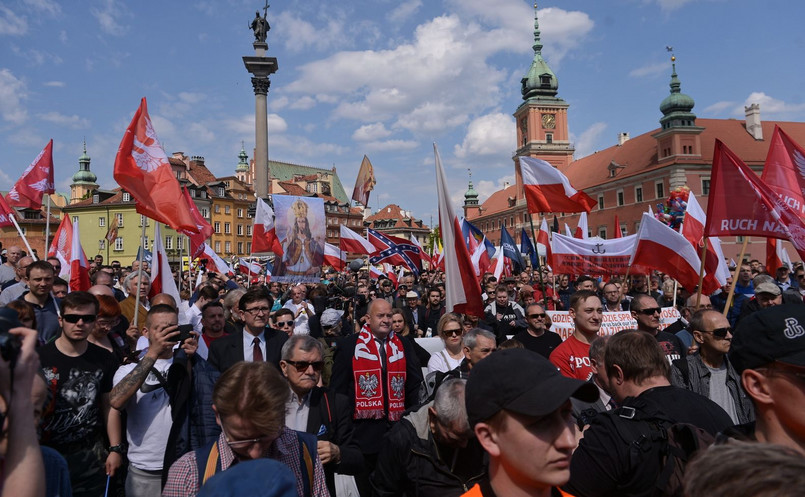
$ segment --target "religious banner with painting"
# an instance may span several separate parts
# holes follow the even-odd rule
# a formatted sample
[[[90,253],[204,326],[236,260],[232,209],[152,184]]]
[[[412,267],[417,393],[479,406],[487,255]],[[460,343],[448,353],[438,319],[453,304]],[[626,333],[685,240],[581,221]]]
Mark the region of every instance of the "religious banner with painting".
[[[326,238],[326,224],[323,199],[282,195],[274,195],[273,200],[275,215],[275,228],[277,237],[281,242],[284,254],[275,261],[272,279],[276,281],[295,283],[316,283],[320,281],[321,267],[323,263]]]

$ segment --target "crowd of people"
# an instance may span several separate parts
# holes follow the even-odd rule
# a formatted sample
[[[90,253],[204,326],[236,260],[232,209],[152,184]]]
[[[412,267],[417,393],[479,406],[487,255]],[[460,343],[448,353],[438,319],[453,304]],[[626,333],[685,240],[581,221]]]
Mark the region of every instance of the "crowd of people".
[[[398,281],[361,272],[325,270],[319,283],[306,285],[206,272],[195,286],[182,274],[179,297],[151,292],[147,263],[93,260],[89,291],[68,291],[58,259],[37,260],[10,246],[0,267],[0,393],[5,423],[2,442],[3,496],[192,496],[196,495],[525,496],[727,495],[727,489],[762,488],[766,495],[795,495],[801,483],[805,438],[805,271],[801,265],[767,274],[756,260],[740,266],[735,296],[726,309],[728,286],[711,295],[689,294],[665,274],[634,275],[629,278],[553,274],[530,269],[498,281],[492,274],[481,275],[484,317],[447,312],[444,277],[440,271],[406,272]],[[605,312],[630,313],[636,328],[608,335],[601,332]],[[565,340],[552,330],[551,311],[567,311],[574,332]],[[659,322],[663,307],[676,307],[681,317],[667,327]],[[774,459],[774,476],[756,470]]]

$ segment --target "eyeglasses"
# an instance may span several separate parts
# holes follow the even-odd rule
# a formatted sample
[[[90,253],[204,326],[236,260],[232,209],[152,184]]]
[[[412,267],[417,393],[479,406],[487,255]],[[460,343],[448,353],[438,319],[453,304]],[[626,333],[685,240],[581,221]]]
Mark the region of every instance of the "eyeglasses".
[[[98,326],[105,327],[110,327],[110,328],[118,325],[120,321],[120,317],[118,317],[110,319],[106,318],[98,318],[97,321]]]
[[[706,333],[712,333],[714,337],[720,338],[724,338],[728,335],[727,334],[732,332],[732,331],[731,327],[727,327],[717,328],[711,331],[703,331]]]
[[[539,319],[539,318],[543,319],[546,317],[546,313],[536,313],[534,314],[529,314],[528,317],[532,319]]]
[[[248,309],[244,309],[244,311],[252,315],[265,314],[270,312],[270,308],[268,307],[256,307],[254,308]]]
[[[289,321],[284,321],[275,323],[279,327],[292,326],[294,323],[293,319]]]
[[[456,336],[461,336],[463,332],[463,329],[459,328],[457,329],[445,329],[441,332],[445,337]]]
[[[634,311],[640,314],[647,315],[652,315],[656,313],[658,314],[661,313],[661,308],[658,307],[654,308],[648,308]]]
[[[255,444],[267,444],[272,442],[277,438],[274,436],[265,436],[257,438],[231,441],[227,440],[227,444],[230,448],[234,450],[241,449],[247,449],[251,448]]]
[[[313,362],[307,361],[296,361],[286,360],[285,362],[290,365],[296,368],[298,372],[303,372],[307,370],[311,366],[313,367],[314,371],[318,372],[322,370],[324,366],[324,361],[317,361]]]
[[[80,314],[63,314],[62,318],[69,323],[75,324],[79,322],[79,320],[83,320],[84,323],[91,323],[96,321],[96,315],[92,314],[86,314],[88,315]]]

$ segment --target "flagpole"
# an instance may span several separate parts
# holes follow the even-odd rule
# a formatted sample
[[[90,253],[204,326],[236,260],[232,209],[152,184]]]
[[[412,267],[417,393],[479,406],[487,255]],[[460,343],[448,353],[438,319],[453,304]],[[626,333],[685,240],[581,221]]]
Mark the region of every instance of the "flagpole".
[[[15,213],[12,212],[8,217],[9,217],[21,238],[27,249],[30,256],[36,261],[37,259],[36,255],[33,251],[27,239],[23,233],[18,223],[17,222]]]
[[[547,295],[546,288],[543,276],[542,268],[541,264],[538,270],[539,276],[539,280],[543,296],[544,311],[547,311],[548,309]],[[533,244],[535,253],[537,251],[536,244],[537,246],[535,230],[531,213],[528,213],[530,228],[531,226]],[[539,256],[537,252],[537,260],[539,264]]]
[[[733,277],[733,281],[730,287],[730,290],[724,308],[723,315],[726,317],[728,314],[734,295],[735,288],[737,283],[738,275],[745,253],[746,248],[748,243],[749,236],[746,236],[734,271]]]
[[[138,318],[140,303],[140,290],[142,278],[145,247],[144,248],[146,233],[147,217],[143,215],[142,218],[141,242],[139,255],[138,274],[137,278],[138,282],[136,290],[134,315],[132,324],[136,327],[138,322]]]
[[[701,267],[700,268],[699,280],[697,294],[695,309],[699,309],[702,293],[703,281],[705,273],[705,263],[707,244],[707,237],[703,237],[703,246],[701,251],[700,260]]]
[[[183,277],[182,257],[183,251],[183,247],[179,247],[179,280],[178,291],[181,300],[181,296]],[[183,235],[177,232],[177,245],[179,240]],[[180,303],[177,303],[177,307],[178,305]]]
[[[47,251],[49,247],[50,226],[51,208],[51,201],[50,194],[47,194],[46,222],[45,243],[45,255],[47,258]]]

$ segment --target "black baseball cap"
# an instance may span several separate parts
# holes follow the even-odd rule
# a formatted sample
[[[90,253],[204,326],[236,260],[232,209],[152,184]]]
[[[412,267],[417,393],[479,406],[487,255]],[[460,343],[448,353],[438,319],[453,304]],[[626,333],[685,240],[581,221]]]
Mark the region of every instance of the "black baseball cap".
[[[466,387],[465,398],[468,417],[471,426],[490,418],[503,409],[526,416],[539,417],[546,416],[559,408],[571,397],[587,402],[593,402],[599,398],[598,388],[592,383],[563,376],[554,365],[541,355],[526,349],[507,349],[494,352],[476,364],[472,369]]]
[[[805,304],[784,304],[757,311],[741,320],[733,335],[729,356],[730,361],[738,372],[764,366],[774,362],[780,362],[796,366],[805,367]]]

